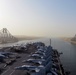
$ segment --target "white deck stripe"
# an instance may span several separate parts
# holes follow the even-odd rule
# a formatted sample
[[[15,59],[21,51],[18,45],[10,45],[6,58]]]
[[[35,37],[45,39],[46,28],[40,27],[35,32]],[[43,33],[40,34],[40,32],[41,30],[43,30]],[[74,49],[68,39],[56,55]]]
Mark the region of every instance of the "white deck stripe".
[[[4,75],[8,70],[9,72],[10,66],[9,68],[9,69],[2,73],[1,75]]]
[[[12,75],[15,71],[14,69],[10,75]]]

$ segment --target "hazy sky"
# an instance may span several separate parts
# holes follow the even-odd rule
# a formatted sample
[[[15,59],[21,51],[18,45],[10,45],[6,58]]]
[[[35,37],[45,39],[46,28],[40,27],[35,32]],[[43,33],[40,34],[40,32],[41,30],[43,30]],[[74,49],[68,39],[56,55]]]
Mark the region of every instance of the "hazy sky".
[[[76,32],[76,0],[0,0],[0,29],[5,28],[6,28],[14,35],[18,35],[35,36],[46,36],[51,37],[68,36],[73,36]]]

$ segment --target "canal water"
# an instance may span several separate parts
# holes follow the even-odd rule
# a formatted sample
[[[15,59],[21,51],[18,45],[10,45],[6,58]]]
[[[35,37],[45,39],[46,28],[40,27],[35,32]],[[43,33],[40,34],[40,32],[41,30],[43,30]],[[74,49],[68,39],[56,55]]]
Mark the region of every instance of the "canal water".
[[[60,52],[64,52],[63,53],[60,58],[61,58],[61,62],[62,62],[64,67],[66,71],[70,71],[71,72],[70,75],[76,75],[76,45],[70,43],[59,39],[52,39],[52,46]]]
[[[64,68],[66,71],[70,71],[72,73],[69,75],[76,75],[76,45],[70,43],[62,40],[61,39],[53,38],[51,42],[51,44],[53,48],[58,50],[59,52],[63,52],[63,53],[60,57],[62,63]],[[37,41],[41,41],[45,43],[46,45],[50,45],[50,40],[48,39],[41,39],[37,40],[29,40],[17,42],[20,44],[23,43],[33,42]],[[14,43],[12,44],[1,44],[0,47],[3,47],[10,46],[18,43]]]

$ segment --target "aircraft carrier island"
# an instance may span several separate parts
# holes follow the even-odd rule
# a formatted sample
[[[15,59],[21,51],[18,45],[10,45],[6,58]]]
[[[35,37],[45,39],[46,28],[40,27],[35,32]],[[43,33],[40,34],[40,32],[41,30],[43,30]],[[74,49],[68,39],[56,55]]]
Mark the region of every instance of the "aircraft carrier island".
[[[47,46],[43,43],[41,42],[32,42],[34,43],[23,44],[19,44],[9,47],[5,47],[0,49],[0,75],[68,75],[68,73],[66,74],[62,65],[59,58],[60,57],[60,53],[58,53],[58,51],[52,48],[51,45]]]

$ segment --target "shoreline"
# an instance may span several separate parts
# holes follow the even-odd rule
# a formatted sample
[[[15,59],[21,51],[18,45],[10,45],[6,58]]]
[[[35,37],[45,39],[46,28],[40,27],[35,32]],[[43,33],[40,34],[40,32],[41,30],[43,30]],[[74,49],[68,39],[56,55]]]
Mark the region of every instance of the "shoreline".
[[[71,38],[60,38],[63,40],[68,42],[72,44],[75,44],[76,46],[76,41],[71,41]]]

